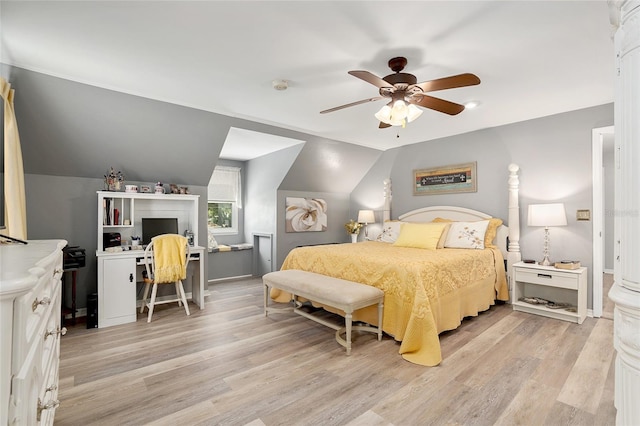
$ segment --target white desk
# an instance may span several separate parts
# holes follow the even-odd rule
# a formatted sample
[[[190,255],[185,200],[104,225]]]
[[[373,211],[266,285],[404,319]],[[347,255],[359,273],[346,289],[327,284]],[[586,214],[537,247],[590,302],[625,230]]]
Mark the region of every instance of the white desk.
[[[144,267],[144,252],[140,250],[134,250],[111,253],[102,251],[96,252],[98,263],[98,327],[102,328],[136,321],[138,304],[137,297],[137,284],[142,282],[142,271]],[[191,278],[192,291],[186,295],[201,309],[205,309],[205,284],[207,280],[204,257],[207,248],[196,246],[189,249],[191,253],[187,273],[187,280]]]

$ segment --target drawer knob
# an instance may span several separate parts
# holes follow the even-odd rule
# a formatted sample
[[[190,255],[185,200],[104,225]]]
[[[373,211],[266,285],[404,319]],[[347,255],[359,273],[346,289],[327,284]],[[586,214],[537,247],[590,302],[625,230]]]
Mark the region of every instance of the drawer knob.
[[[35,311],[38,307],[40,305],[48,305],[51,303],[51,299],[47,297],[45,297],[40,300],[36,299],[35,299],[32,304],[32,311]]]
[[[45,341],[49,336],[62,335],[66,335],[67,331],[67,329],[66,327],[62,327],[62,328],[59,327],[55,330],[45,332],[44,337]]]
[[[38,397],[37,417],[37,421],[41,421],[41,415],[43,410],[55,409],[56,408],[60,405],[60,401],[58,400],[51,400],[47,402],[47,403],[43,405],[41,400]]]
[[[551,279],[552,277],[552,275],[547,274],[543,274],[539,273],[536,275],[541,278],[546,278]]]

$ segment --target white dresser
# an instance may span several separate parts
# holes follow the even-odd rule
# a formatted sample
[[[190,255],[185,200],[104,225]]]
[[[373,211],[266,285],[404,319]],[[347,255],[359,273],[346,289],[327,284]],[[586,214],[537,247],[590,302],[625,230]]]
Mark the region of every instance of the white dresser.
[[[0,425],[52,425],[55,411],[58,404],[58,381],[60,337],[66,330],[61,328],[61,279],[63,272],[63,257],[62,250],[68,243],[63,240],[30,240],[27,245],[20,244],[0,245],[0,405]]]

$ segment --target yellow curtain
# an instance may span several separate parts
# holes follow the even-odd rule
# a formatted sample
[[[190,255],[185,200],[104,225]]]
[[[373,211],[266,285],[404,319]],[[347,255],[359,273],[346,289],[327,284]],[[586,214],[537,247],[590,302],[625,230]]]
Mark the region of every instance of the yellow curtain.
[[[5,79],[0,76],[1,91],[4,102],[4,165],[5,223],[6,229],[2,232],[11,237],[23,240],[27,239],[26,212],[26,204],[23,163],[17,123],[14,108],[14,97],[15,91]]]

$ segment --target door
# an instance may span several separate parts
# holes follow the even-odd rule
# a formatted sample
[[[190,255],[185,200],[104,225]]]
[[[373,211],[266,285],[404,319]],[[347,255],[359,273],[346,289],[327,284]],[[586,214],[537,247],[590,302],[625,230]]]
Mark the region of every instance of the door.
[[[113,259],[103,259],[102,282],[103,282],[102,301],[99,301],[99,327],[102,327],[136,321],[136,267],[135,258],[113,258]]]

